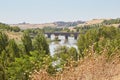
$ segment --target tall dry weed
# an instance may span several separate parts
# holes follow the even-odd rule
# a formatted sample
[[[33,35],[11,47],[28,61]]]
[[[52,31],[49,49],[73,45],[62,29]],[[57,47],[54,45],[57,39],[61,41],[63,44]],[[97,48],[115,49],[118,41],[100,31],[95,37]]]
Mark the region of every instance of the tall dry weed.
[[[45,71],[34,72],[31,76],[32,76],[32,80],[120,80],[120,60],[119,56],[120,52],[119,50],[114,53],[113,53],[112,57],[108,60],[107,53],[106,55],[107,51],[105,48],[101,53],[102,53],[101,55],[97,55],[93,50],[91,46],[90,50],[86,51],[90,54],[89,55],[84,57],[84,59],[79,60],[77,63],[77,67],[74,66],[74,61],[70,61],[68,66],[65,67],[63,72],[59,73],[54,76],[51,76]]]

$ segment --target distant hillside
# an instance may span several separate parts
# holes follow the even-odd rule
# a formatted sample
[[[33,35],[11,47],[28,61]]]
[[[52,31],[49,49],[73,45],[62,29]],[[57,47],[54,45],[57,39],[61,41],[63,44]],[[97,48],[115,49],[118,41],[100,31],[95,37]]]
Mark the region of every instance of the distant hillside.
[[[80,21],[70,22],[58,21],[59,22],[55,22],[53,23],[59,27],[64,27],[77,26],[78,24],[82,24],[86,22],[83,21]]]
[[[120,24],[120,18],[115,19],[105,20],[104,19],[103,24],[109,25],[112,24]]]
[[[22,29],[35,28],[51,27],[73,27],[80,26],[89,25],[98,24],[102,24],[112,26],[116,26],[116,27],[120,25],[120,18],[116,18],[118,19],[95,19],[87,21],[77,21],[69,22],[59,21],[51,23],[37,24],[31,24],[27,23],[23,22],[25,23],[14,24],[10,24],[10,26],[17,26]]]
[[[79,24],[77,25],[78,27],[90,25],[99,24],[107,26],[110,26],[119,27],[120,23],[120,18],[115,18],[117,19],[95,19],[87,21],[83,24]]]
[[[105,19],[92,19],[94,20],[87,21],[86,24],[90,24],[88,25],[95,24],[102,23]]]
[[[78,24],[82,24],[86,22],[82,21],[79,21],[71,22],[58,21],[58,22],[49,23],[39,24],[31,24],[27,23],[23,22],[25,23],[14,24],[10,24],[10,26],[17,26],[21,28],[22,29],[33,28],[37,28],[50,27],[64,27],[77,26]]]
[[[30,24],[26,23],[28,24],[10,24],[10,26],[14,26],[12,27],[17,26],[22,29],[26,29],[37,28],[50,27],[56,27],[56,25],[52,23],[40,24]]]

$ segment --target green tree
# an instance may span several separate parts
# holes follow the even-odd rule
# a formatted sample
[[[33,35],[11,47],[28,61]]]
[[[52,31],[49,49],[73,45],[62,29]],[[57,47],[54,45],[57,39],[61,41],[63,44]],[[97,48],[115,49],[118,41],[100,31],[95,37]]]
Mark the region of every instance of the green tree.
[[[34,72],[35,69],[36,71],[41,69],[45,69],[50,73],[54,73],[52,71],[54,71],[55,71],[53,68],[52,64],[52,60],[51,56],[43,54],[45,52],[43,51],[42,50],[40,54],[38,51],[31,51],[30,54],[32,56],[26,55],[24,55],[19,58],[15,58],[15,61],[10,64],[7,70],[8,78],[7,80],[29,80],[30,77],[28,76],[33,72]],[[51,72],[51,70],[52,68],[52,70]]]
[[[19,27],[15,26],[16,27],[11,27],[12,29],[12,31],[17,32],[19,32],[21,29]]]
[[[6,80],[5,77],[5,73],[4,68],[0,63],[0,80]]]
[[[10,30],[11,32],[11,27],[9,25],[2,23],[0,23],[0,30]]]
[[[4,51],[6,51],[6,47],[8,44],[8,36],[5,34],[1,32],[0,33],[0,55],[4,49]]]
[[[41,52],[42,50],[45,51],[45,54],[49,54],[49,46],[44,35],[42,34],[44,33],[39,32],[41,33],[38,33],[34,40],[34,46],[35,50],[38,50],[36,51]]]
[[[111,27],[107,27],[103,26],[97,29],[92,29],[88,31],[84,34],[80,34],[79,37],[77,45],[78,45],[78,49],[81,55],[81,57],[84,57],[84,51],[89,48],[89,47],[94,46],[95,49],[92,50],[97,51],[95,50],[99,51],[96,53],[99,53],[100,52],[102,48],[106,46],[108,41],[111,40],[109,41],[115,40],[119,40],[120,38],[120,34],[119,36],[120,30],[119,28]]]
[[[10,59],[14,60],[16,56],[17,57],[20,57],[20,52],[18,47],[14,40],[15,39],[11,39],[10,41],[9,39],[9,43],[7,47],[7,53]]]
[[[30,51],[32,51],[33,50],[32,41],[30,36],[29,33],[24,33],[22,38],[23,46],[24,46],[25,52],[26,53],[29,55],[30,55]]]
[[[67,61],[69,59],[76,60],[77,62],[78,58],[78,53],[76,49],[77,48],[72,47],[70,48],[65,46],[62,46],[58,47],[55,51],[55,56],[57,56],[59,58],[65,60],[63,61]]]
[[[69,55],[72,59],[77,61],[78,59],[78,53],[76,49],[77,48],[71,47],[68,51]]]

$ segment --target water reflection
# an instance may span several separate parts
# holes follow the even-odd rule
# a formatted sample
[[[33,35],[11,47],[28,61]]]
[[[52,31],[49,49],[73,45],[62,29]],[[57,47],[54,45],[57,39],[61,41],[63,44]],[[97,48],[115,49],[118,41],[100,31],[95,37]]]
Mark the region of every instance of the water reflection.
[[[49,43],[49,47],[51,55],[54,55],[56,48],[61,46],[74,47],[77,49],[77,44],[76,46],[77,40],[74,39],[74,37],[68,37],[68,41],[67,39],[66,41],[64,36],[58,36],[58,38],[62,41],[57,42],[53,42]],[[53,35],[51,35],[51,40],[54,40],[55,38],[55,36]]]

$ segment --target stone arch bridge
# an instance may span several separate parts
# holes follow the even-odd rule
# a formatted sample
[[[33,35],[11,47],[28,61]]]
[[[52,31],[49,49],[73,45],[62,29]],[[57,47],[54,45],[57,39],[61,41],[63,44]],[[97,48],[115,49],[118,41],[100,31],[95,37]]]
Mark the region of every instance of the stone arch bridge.
[[[78,32],[47,32],[43,34],[46,34],[48,38],[51,38],[51,35],[59,36],[60,35],[65,36],[65,39],[68,39],[69,36],[73,35],[75,40],[76,38],[77,40],[77,36],[78,37],[80,33]]]

